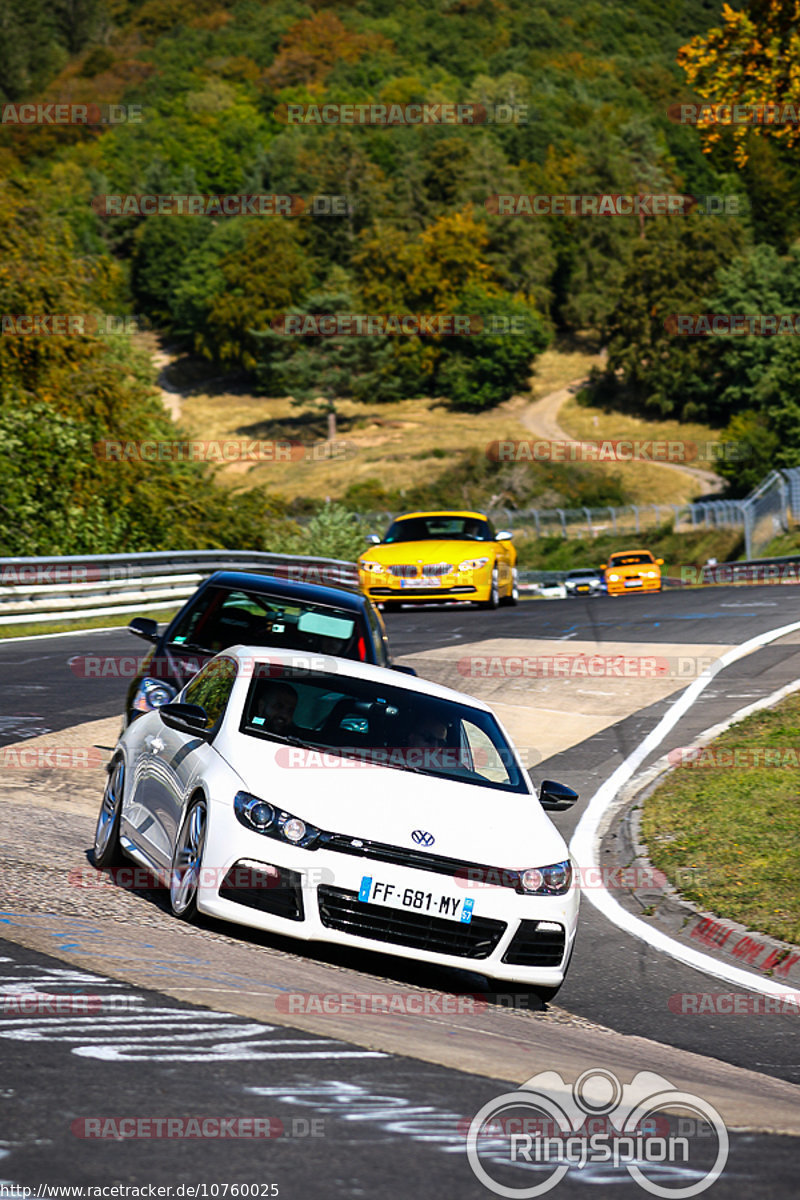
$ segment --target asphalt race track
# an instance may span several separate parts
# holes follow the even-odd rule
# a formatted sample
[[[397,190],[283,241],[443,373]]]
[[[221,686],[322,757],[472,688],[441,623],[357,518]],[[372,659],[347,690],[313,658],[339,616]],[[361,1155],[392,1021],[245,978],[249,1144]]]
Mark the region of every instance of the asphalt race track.
[[[673,998],[688,993],[756,994],[766,975],[750,968],[753,993],[696,970],[619,929],[584,896],[578,940],[568,980],[551,1006],[540,1012],[510,993],[497,997],[479,975],[423,969],[377,953],[345,954],[210,922],[193,929],[171,919],[159,891],[88,885],[98,772],[14,769],[18,746],[73,744],[76,726],[101,721],[103,754],[111,747],[127,680],[86,665],[141,654],[146,647],[122,629],[1,643],[0,746],[9,748],[0,777],[4,889],[0,951],[1,1179],[9,1185],[110,1184],[191,1186],[236,1185],[277,1185],[280,1197],[492,1197],[467,1163],[464,1132],[480,1107],[542,1071],[559,1071],[570,1085],[582,1070],[612,1070],[625,1082],[646,1069],[715,1106],[729,1129],[730,1151],[722,1174],[708,1191],[716,1197],[795,1196],[800,1130],[800,1016],[775,1012],[694,1014],[678,1012]],[[555,778],[580,791],[579,805],[554,819],[568,841],[597,788],[642,741],[706,664],[729,648],[800,619],[800,588],[771,586],[666,591],[660,595],[530,602],[494,613],[451,607],[406,609],[387,618],[394,654],[426,675],[490,699],[528,757],[534,779]],[[642,767],[800,677],[800,632],[793,632],[721,671]],[[288,1015],[275,998],[293,992],[479,999],[459,1012],[445,1006],[417,1015]],[[572,1168],[547,1194],[582,1197],[596,1183],[607,1197],[648,1195],[621,1166]],[[526,655],[543,660],[545,648],[555,663],[578,653],[630,661],[627,674],[562,675],[554,665],[535,677],[522,677],[513,662]],[[18,994],[72,997],[72,1011],[25,1013],[12,1008]],[[181,1134],[164,1122],[195,1119],[222,1123],[223,1136]],[[497,1167],[510,1195],[521,1196],[543,1176]],[[703,1175],[674,1169],[658,1177],[673,1190],[687,1187]],[[92,998],[85,1013],[75,1010],[76,995]],[[689,945],[692,926],[670,934]],[[136,1118],[138,1137],[118,1123]],[[798,986],[797,972],[786,974],[786,989]],[[697,947],[722,961],[712,944]]]

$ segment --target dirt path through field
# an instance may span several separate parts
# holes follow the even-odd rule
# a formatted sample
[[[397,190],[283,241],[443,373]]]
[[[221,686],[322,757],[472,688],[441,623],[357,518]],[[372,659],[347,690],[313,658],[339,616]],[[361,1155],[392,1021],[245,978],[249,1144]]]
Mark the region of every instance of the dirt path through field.
[[[559,424],[558,415],[563,405],[589,381],[585,378],[578,378],[538,399],[529,405],[520,415],[521,422],[538,438],[549,441],[560,441],[575,442],[575,437],[571,435]],[[664,470],[677,471],[700,484],[701,488],[700,496],[717,493],[724,487],[724,481],[712,471],[701,468],[670,463],[651,464],[651,469],[657,471]]]

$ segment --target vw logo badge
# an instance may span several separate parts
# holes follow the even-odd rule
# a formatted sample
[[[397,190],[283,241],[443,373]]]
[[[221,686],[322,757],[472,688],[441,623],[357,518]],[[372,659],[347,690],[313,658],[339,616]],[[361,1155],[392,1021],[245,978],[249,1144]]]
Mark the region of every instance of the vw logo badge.
[[[433,846],[435,839],[433,835],[423,830],[416,830],[412,832],[412,839],[416,844],[425,847]]]

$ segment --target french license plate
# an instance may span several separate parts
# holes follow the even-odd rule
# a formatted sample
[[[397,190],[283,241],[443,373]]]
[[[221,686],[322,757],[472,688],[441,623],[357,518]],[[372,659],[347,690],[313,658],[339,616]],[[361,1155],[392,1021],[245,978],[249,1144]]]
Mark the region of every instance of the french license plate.
[[[638,579],[630,579],[625,581],[625,587],[642,587],[642,580]]]
[[[465,899],[443,895],[438,893],[409,887],[404,889],[398,885],[386,883],[369,876],[363,876],[361,882],[358,895],[359,902],[384,905],[389,907],[416,911],[426,915],[444,918],[466,924],[471,923],[473,913],[474,899]]]
[[[434,589],[442,587],[440,578],[416,578],[414,579],[401,579],[401,587],[418,589],[421,588],[429,588]]]

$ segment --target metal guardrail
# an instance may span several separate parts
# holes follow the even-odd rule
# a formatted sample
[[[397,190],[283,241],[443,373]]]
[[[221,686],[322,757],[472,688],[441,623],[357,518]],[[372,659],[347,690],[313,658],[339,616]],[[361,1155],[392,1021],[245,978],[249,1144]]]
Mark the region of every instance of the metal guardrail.
[[[327,558],[288,556],[269,552],[224,551],[187,551],[43,558],[0,558],[0,625],[45,623],[82,617],[113,616],[180,606],[211,573],[220,570],[252,571],[287,579],[330,586],[356,586],[359,580],[355,564]]]
[[[261,552],[229,551],[183,551],[109,555],[0,559],[0,625],[48,623],[100,616],[111,616],[179,607],[209,574],[219,570],[242,570],[328,586],[358,586],[358,572],[354,563],[319,557],[300,557]],[[666,587],[694,583],[729,585],[733,583],[800,582],[800,555],[781,558],[722,563],[697,569],[691,579],[663,577]],[[523,591],[535,591],[537,584],[564,580],[565,571],[521,570],[520,581]]]

